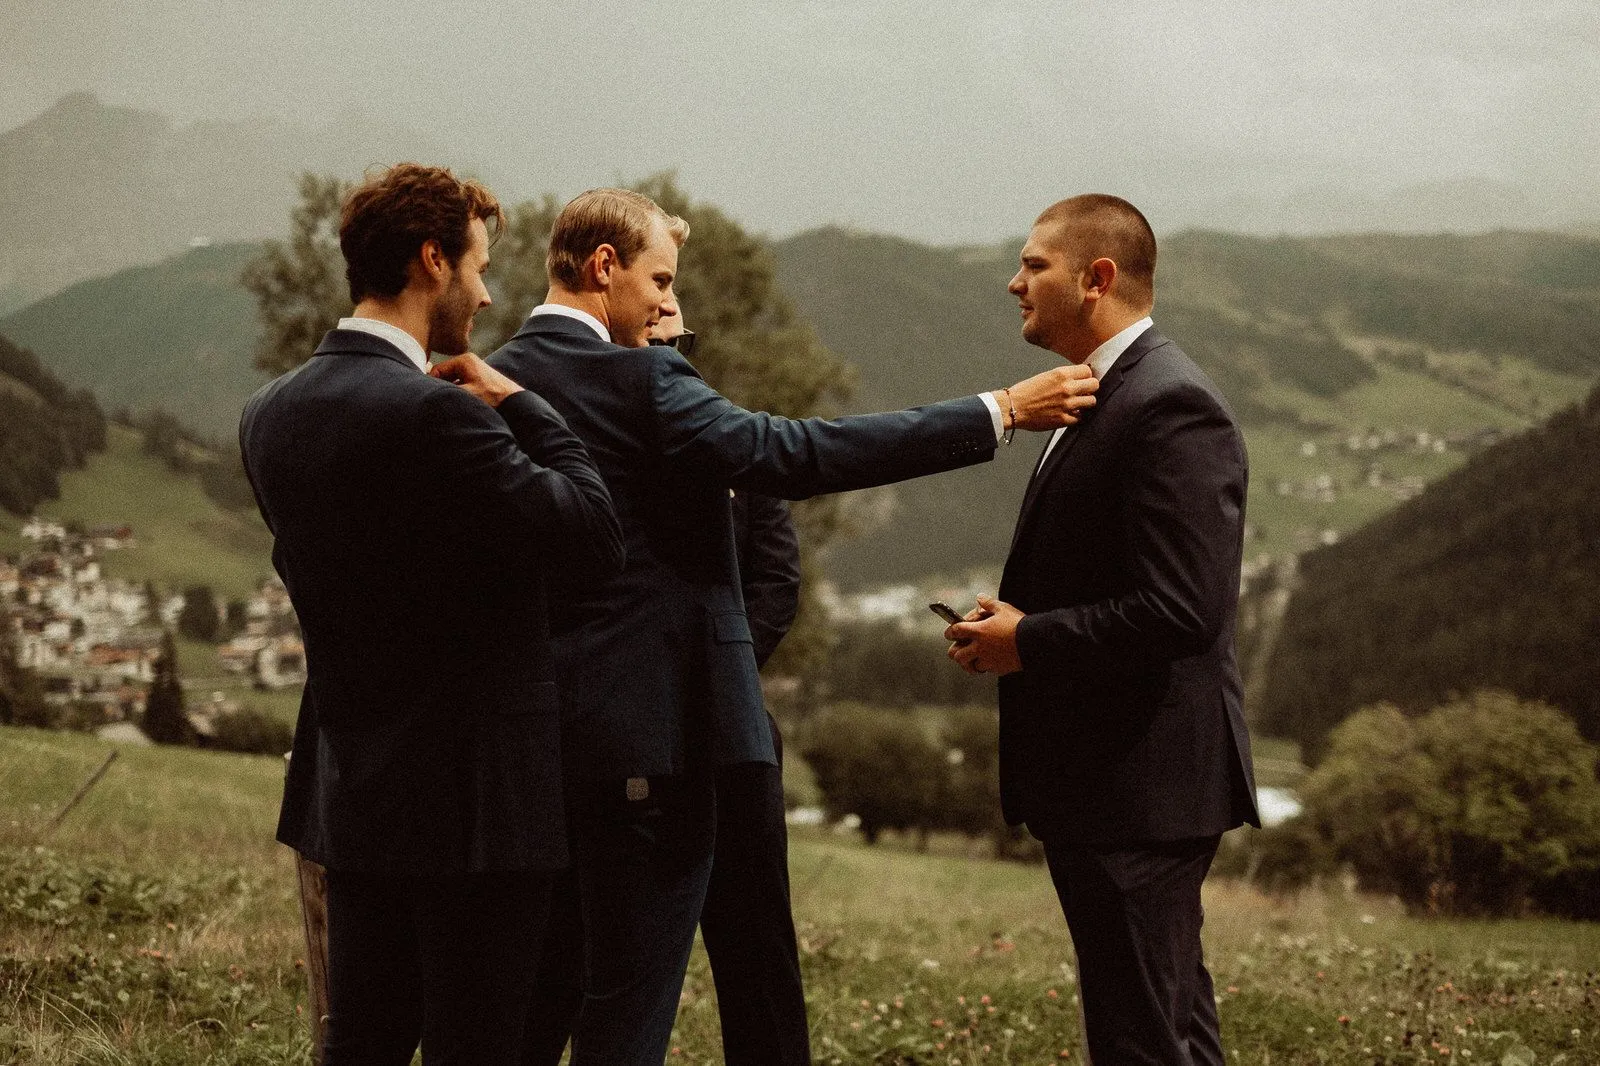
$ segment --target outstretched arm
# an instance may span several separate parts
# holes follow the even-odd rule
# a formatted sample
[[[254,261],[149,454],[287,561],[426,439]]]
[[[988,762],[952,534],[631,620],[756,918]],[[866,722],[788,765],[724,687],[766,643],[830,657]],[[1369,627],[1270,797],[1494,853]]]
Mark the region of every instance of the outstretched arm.
[[[665,348],[652,350],[651,389],[662,453],[731,487],[789,499],[887,484],[990,460],[998,443],[988,407],[976,395],[901,411],[826,420],[818,418],[795,420],[744,410],[714,391],[682,357]],[[1017,428],[1042,430],[1076,422],[1078,411],[1093,403],[1092,393],[1098,385],[1086,368],[1067,365],[1013,386],[1002,404],[1003,419],[1009,421],[1015,408]]]

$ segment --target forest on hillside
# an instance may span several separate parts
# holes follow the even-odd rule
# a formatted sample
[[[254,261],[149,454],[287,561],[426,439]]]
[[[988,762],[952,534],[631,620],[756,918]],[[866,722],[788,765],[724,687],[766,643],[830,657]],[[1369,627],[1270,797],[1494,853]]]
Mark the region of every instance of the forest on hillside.
[[[1543,426],[1482,451],[1457,471],[1339,543],[1306,555],[1266,672],[1257,722],[1269,734],[1297,737],[1314,759],[1332,728],[1358,708],[1386,700],[1414,713],[1443,702],[1453,694],[1492,688],[1547,702],[1571,714],[1586,738],[1600,739],[1600,487],[1600,391],[1597,387],[1584,402],[1559,412]]]
[[[86,389],[70,389],[46,369],[34,354],[0,336],[0,507],[17,515],[29,514],[40,502],[59,496],[61,472],[82,466],[88,455],[106,447],[106,421],[93,395]]]

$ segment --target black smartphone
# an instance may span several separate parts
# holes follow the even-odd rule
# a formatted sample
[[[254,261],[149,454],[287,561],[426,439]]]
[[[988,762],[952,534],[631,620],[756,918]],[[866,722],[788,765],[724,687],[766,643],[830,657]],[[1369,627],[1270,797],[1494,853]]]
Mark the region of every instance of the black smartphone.
[[[952,608],[945,603],[936,601],[928,605],[930,610],[951,624],[963,621],[963,617]]]

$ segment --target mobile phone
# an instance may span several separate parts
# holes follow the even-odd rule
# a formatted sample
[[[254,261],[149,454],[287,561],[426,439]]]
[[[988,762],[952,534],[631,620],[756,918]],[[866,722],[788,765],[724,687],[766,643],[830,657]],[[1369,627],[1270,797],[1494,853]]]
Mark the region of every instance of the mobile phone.
[[[933,612],[949,623],[954,624],[964,620],[961,615],[945,603],[936,601],[928,605]]]

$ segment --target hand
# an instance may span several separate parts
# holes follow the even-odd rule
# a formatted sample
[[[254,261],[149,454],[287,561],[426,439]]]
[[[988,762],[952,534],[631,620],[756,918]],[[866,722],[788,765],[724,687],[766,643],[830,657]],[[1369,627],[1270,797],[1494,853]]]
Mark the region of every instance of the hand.
[[[949,626],[944,633],[945,638],[953,642],[946,654],[969,674],[988,673],[1003,675],[1020,671],[1022,666],[1016,644],[1017,623],[1026,615],[1013,606],[989,597],[979,596],[978,607],[967,615],[967,620]]]
[[[1015,409],[1014,429],[1045,431],[1076,424],[1081,413],[1094,405],[1098,382],[1090,368],[1083,364],[1071,364],[1044,372],[1012,386],[1009,391],[1010,407]],[[1009,415],[1004,392],[993,394],[1005,415]]]
[[[474,353],[469,352],[433,365],[428,372],[431,376],[455,383],[492,407],[497,407],[508,397],[524,390],[520,385],[495,369]]]

